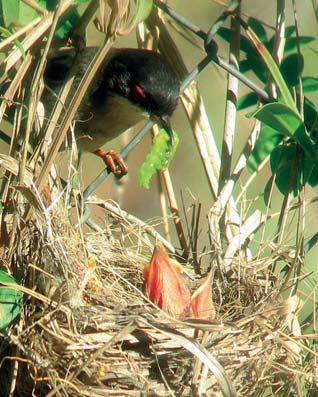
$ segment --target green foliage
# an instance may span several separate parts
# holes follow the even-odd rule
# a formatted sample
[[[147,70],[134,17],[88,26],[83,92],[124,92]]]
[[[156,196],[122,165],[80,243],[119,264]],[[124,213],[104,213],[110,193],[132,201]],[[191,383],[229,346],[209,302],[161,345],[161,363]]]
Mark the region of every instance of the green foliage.
[[[270,160],[271,169],[275,177],[275,182],[277,186],[282,194],[291,193],[296,197],[300,188],[304,186],[308,180],[313,170],[314,166],[313,161],[307,158],[304,154],[299,145],[294,142],[289,143],[283,144],[275,148],[272,152]]]
[[[130,30],[137,26],[138,24],[146,19],[150,13],[152,9],[153,5],[153,1],[151,0],[137,0],[137,4],[135,13],[133,18],[129,25],[130,25],[129,28]]]
[[[40,15],[37,11],[22,0],[0,0],[0,26],[15,30],[31,22],[40,16]],[[78,22],[80,15],[78,11],[78,6],[87,2],[90,0],[75,0],[73,5],[60,19],[55,32],[55,39],[64,40],[68,38],[71,32]],[[127,24],[126,33],[136,27],[137,24],[147,18],[153,6],[153,0],[137,0],[136,6],[131,14],[130,20]],[[33,0],[43,9],[51,12],[55,10],[59,3],[57,0]]]
[[[263,83],[266,83],[269,73],[268,69],[257,53],[253,45],[245,36],[241,36],[240,41],[240,50],[246,54],[246,59],[240,60],[240,71],[244,73],[251,70]],[[288,26],[285,31],[285,37],[286,41],[285,46],[285,53],[298,50],[298,45],[301,46],[308,44],[315,41],[315,37],[307,36],[300,36],[298,37],[292,36],[295,32],[295,26]],[[272,52],[274,47],[274,35],[268,39],[266,31],[261,23],[257,20],[249,17],[248,24],[255,33],[260,41],[266,48],[270,52]],[[220,28],[218,33],[225,41],[230,42],[230,29],[226,28]],[[297,53],[293,55],[294,59],[293,60],[294,63],[298,62],[297,70],[302,69],[302,60],[294,60],[298,57]]]
[[[21,0],[1,0],[1,7],[0,22],[1,26],[8,28],[18,28],[26,25],[32,21],[39,16],[38,12],[33,8]],[[47,6],[48,1],[40,0],[35,1],[45,9],[49,10]]]
[[[298,191],[307,183],[314,188],[318,183],[318,175],[317,160],[318,156],[317,137],[318,132],[315,127],[317,120],[317,110],[312,102],[305,98],[304,107],[304,123],[297,113],[295,113],[284,104],[274,103],[266,105],[252,115],[263,122],[259,137],[254,149],[249,159],[248,166],[251,171],[255,171],[260,163],[270,154],[270,159],[271,169],[275,177],[275,182],[278,188],[283,194],[290,193],[297,195]],[[268,193],[268,188],[271,184],[271,179],[265,191],[265,201]]]
[[[12,32],[10,30],[0,26],[0,37],[5,39],[6,38],[10,37],[12,34]],[[17,47],[18,48],[20,49],[22,56],[23,59],[25,59],[25,51],[20,41],[16,40],[14,42]]]
[[[290,193],[297,195],[298,191],[307,183],[314,187],[318,181],[317,167],[318,153],[318,147],[313,134],[310,136],[307,131],[305,123],[296,112],[284,104],[280,103],[272,103],[262,107],[252,115],[272,130],[264,129],[268,136],[261,135],[259,140],[251,157],[250,167],[255,169],[261,160],[270,153],[271,170],[276,177],[275,182],[278,188],[283,194]],[[306,113],[308,120],[313,117],[312,110],[308,104]],[[286,142],[277,146],[281,142],[283,135]]]
[[[138,175],[139,184],[143,187],[148,189],[151,178],[157,170],[163,170],[167,168],[176,151],[179,141],[178,135],[173,131],[173,135],[172,144],[170,141],[170,137],[164,129],[161,129],[159,133],[154,137],[152,146],[151,150],[147,156],[145,161],[139,170]]]
[[[285,81],[288,86],[289,87],[293,87],[297,85],[298,84],[302,74],[304,66],[304,62],[303,58],[301,54],[294,53],[284,58],[281,64],[280,69],[280,70]]]
[[[253,151],[249,157],[248,166],[249,170],[252,172],[256,171],[260,163],[269,155],[270,155],[275,148],[283,139],[283,135],[274,129],[265,124],[262,124],[259,136]]]
[[[254,105],[256,105],[259,99],[257,94],[253,92],[251,92],[239,98],[237,104],[237,110],[242,110]]]
[[[302,77],[304,66],[303,56],[298,51],[301,46],[312,42],[316,38],[309,36],[295,36],[296,30],[294,26],[287,27],[285,31],[285,55],[279,68],[270,54],[274,48],[274,36],[268,37],[263,25],[257,20],[250,18],[247,23],[253,32],[249,35],[250,41],[245,37],[241,38],[241,51],[247,55],[240,63],[240,70],[243,74],[251,70],[265,85],[270,75],[278,88],[278,102],[265,105],[251,115],[263,123],[262,124],[258,140],[248,162],[249,171],[256,171],[261,162],[270,155],[271,170],[274,176],[270,178],[264,193],[265,198],[268,196],[273,180],[278,188],[283,194],[290,193],[296,194],[306,183],[315,187],[318,183],[318,148],[317,144],[318,134],[317,109],[305,96],[304,101],[304,121],[300,115],[289,90],[296,88],[296,92],[300,92],[299,85],[302,84],[302,93],[318,91],[318,79],[314,77]],[[249,93],[238,100],[238,111],[258,104],[259,100],[255,93]],[[219,33],[225,41],[230,41],[230,29],[222,28]],[[260,41],[264,46],[258,45]]]
[[[263,25],[260,21],[252,17],[248,19],[248,25],[255,33],[259,39],[262,43],[266,43],[268,39],[267,38],[267,34],[265,29]]]
[[[56,39],[60,39],[62,40],[68,38],[72,30],[76,25],[78,22],[80,18],[80,14],[78,12],[76,7],[71,7],[71,9],[60,19],[55,32],[55,37]]]
[[[263,106],[252,114],[250,115],[263,123],[278,131],[287,137],[296,137],[301,135],[305,133],[305,127],[303,122],[299,115],[283,103],[275,102]]]
[[[16,30],[28,24],[41,15],[33,8],[21,0],[0,0],[0,25],[7,29]],[[55,39],[66,39],[69,35],[71,31],[77,23],[80,17],[77,8],[78,5],[86,2],[88,0],[77,0],[74,6],[70,8],[68,12],[60,19],[55,34]],[[58,3],[56,0],[36,0],[39,6],[48,11],[54,11]]]
[[[302,88],[304,93],[311,92],[317,92],[318,90],[318,78],[316,77],[303,77],[302,80]]]
[[[13,285],[17,285],[17,284],[13,277],[9,276],[5,271],[0,270],[0,330],[5,330],[19,314],[21,310],[22,306],[22,293],[14,289],[5,286],[1,286],[1,283],[9,283]]]

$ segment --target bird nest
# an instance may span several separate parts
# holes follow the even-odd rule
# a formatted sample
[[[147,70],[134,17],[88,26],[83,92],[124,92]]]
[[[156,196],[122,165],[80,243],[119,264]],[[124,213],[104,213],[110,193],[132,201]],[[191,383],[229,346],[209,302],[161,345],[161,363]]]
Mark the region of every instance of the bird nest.
[[[138,226],[123,212],[110,212],[111,204],[105,205],[105,226],[97,233],[72,225],[69,212],[59,201],[45,216],[39,210],[33,220],[21,228],[13,250],[2,250],[2,262],[7,263],[11,260],[24,281],[21,288],[26,298],[23,312],[17,325],[11,328],[6,338],[6,350],[1,367],[1,382],[10,380],[6,387],[17,392],[17,396],[63,396],[154,395],[159,396],[174,395],[183,396],[202,395],[251,396],[266,395],[266,391],[278,392],[297,389],[298,376],[307,372],[306,380],[313,385],[312,361],[308,360],[306,369],[302,362],[307,347],[293,336],[298,333],[296,311],[299,302],[295,297],[282,300],[274,286],[265,281],[266,271],[275,259],[290,255],[282,249],[273,256],[244,263],[244,257],[237,256],[231,273],[222,276],[215,273],[213,283],[213,302],[216,312],[215,319],[173,318],[152,304],[143,293],[143,268],[150,261],[153,245],[145,234],[145,227]],[[189,263],[186,267],[191,272]]]

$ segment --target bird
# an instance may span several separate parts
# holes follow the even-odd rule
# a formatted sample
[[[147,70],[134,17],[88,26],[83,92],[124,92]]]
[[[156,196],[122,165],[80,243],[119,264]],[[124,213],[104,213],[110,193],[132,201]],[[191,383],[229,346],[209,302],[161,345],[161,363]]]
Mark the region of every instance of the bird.
[[[109,141],[134,127],[141,121],[145,121],[150,118],[157,122],[171,134],[170,119],[177,106],[180,89],[180,82],[171,64],[158,52],[152,50],[129,48],[113,48],[99,68],[82,100],[75,117],[75,138],[79,152],[92,152],[102,158],[109,170],[119,177],[127,173],[127,168],[119,154],[112,150],[105,152],[101,147]],[[73,55],[63,53],[52,57],[48,61],[44,76],[45,85],[52,91],[57,92],[64,84],[73,61]],[[88,47],[80,57],[75,74],[75,85],[82,79],[89,63],[98,49]]]

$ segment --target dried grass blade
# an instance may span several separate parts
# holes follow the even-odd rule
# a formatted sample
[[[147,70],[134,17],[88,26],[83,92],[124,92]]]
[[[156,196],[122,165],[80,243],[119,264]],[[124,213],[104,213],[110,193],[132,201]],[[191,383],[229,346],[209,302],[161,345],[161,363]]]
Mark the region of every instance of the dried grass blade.
[[[149,326],[166,335],[175,341],[191,353],[200,360],[203,364],[207,366],[217,379],[225,397],[236,397],[237,394],[231,381],[226,374],[224,369],[215,357],[203,347],[192,341],[181,333],[165,325],[160,325],[149,320],[143,318],[139,318],[138,321]]]
[[[53,23],[54,14],[48,14],[42,18],[42,22],[40,22],[36,29],[29,34],[21,44],[26,52],[43,36]],[[0,84],[6,78],[8,73],[13,67],[21,58],[22,54],[19,48],[15,48],[4,61],[1,65],[2,76],[0,80]],[[66,0],[61,3],[61,15],[66,12],[68,8],[72,6],[74,0]]]
[[[21,36],[25,34],[34,29],[35,26],[40,23],[42,19],[39,17],[38,17],[22,28],[15,32],[11,35],[5,39],[0,43],[0,51],[1,51],[6,47],[10,45]]]
[[[161,242],[168,251],[174,254],[176,251],[172,244],[161,236],[155,229],[139,219],[123,210],[117,205],[117,206],[113,204],[108,201],[104,201],[95,197],[89,197],[87,204],[92,204],[104,207],[104,208],[110,212],[116,217],[127,222],[133,223],[149,234],[157,240]]]
[[[17,176],[19,172],[19,161],[11,157],[4,154],[0,154],[0,167],[4,168],[5,170],[10,172],[12,175]],[[25,178],[24,183],[27,187],[31,187],[31,186],[33,182],[33,174],[29,171],[26,168],[25,173]]]
[[[238,79],[234,76],[228,73],[226,107],[225,112],[224,129],[221,156],[221,164],[219,182],[219,191],[220,191],[228,178],[230,174],[233,154],[234,136],[235,136],[236,118],[237,111],[236,106],[238,95]],[[236,19],[231,18],[231,32],[229,62],[234,68],[239,69],[240,43],[240,25]],[[240,13],[240,5],[235,12]]]
[[[0,108],[0,122],[1,122],[7,106],[8,106],[8,102],[13,101],[16,93],[19,87],[31,64],[31,59],[32,59],[30,54],[27,54],[26,58],[20,67],[18,71],[11,82],[9,87],[4,95],[4,99],[1,103]]]
[[[262,214],[260,210],[256,210],[249,218],[245,220],[244,224],[240,226],[238,233],[235,235],[228,246],[224,255],[224,260],[222,263],[222,268],[225,273],[229,271],[235,254],[245,243],[248,237],[257,230],[264,220],[265,220],[266,216]]]
[[[28,113],[28,116],[25,134],[23,143],[23,147],[20,170],[19,173],[19,182],[23,185],[24,174],[27,158],[29,141],[31,134],[32,127],[35,119],[36,111],[41,94],[42,90],[42,86],[40,83],[45,68],[47,55],[51,44],[58,21],[60,17],[62,8],[61,2],[60,4],[54,13],[50,33],[47,41],[45,47],[44,51],[36,70],[35,75],[32,81]]]
[[[109,39],[105,44],[98,52],[89,66],[85,75],[72,99],[68,109],[61,123],[61,125],[57,134],[54,138],[49,152],[39,176],[37,180],[37,185],[39,190],[42,189],[46,181],[52,164],[61,146],[65,136],[70,127],[73,118],[77,110],[81,100],[96,72],[96,71],[104,59],[109,50],[113,44],[113,40]]]

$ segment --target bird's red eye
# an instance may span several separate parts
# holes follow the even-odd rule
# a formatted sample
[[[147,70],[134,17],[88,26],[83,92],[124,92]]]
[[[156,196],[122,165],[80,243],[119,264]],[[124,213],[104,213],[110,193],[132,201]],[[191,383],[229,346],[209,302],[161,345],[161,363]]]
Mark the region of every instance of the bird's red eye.
[[[139,85],[135,85],[132,90],[131,93],[132,98],[138,103],[144,103],[147,99],[147,95]]]

